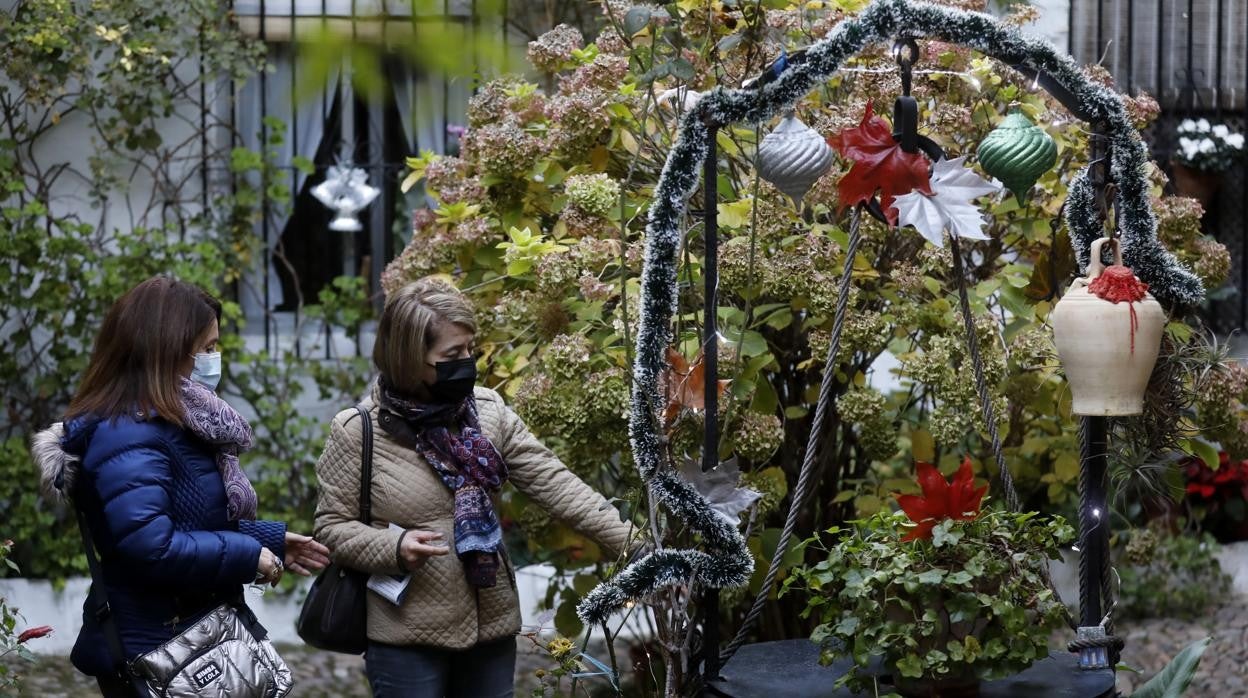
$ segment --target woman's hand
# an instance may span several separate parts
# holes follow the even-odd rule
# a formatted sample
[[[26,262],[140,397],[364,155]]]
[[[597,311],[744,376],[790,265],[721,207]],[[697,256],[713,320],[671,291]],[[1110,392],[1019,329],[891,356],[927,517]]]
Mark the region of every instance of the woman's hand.
[[[449,548],[444,545],[430,545],[430,541],[441,540],[443,536],[439,533],[413,529],[405,532],[400,544],[400,556],[409,569],[414,570],[424,564],[428,557],[435,555],[445,555],[449,553]]]
[[[259,555],[257,568],[256,583],[267,583],[275,586],[280,580],[283,569],[283,564],[276,554],[266,547],[262,547]]]
[[[285,567],[302,576],[307,576],[322,569],[329,564],[329,549],[311,537],[287,531],[285,535]]]

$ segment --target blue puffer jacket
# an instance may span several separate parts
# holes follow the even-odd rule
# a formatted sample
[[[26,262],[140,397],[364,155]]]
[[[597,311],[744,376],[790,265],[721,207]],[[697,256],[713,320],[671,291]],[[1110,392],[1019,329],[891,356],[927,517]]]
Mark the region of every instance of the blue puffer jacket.
[[[36,437],[34,452],[45,478],[71,482],[76,503],[83,509],[100,556],[104,585],[128,660],[151,650],[181,632],[223,600],[239,595],[242,583],[253,582],[262,545],[284,558],[285,523],[262,521],[228,521],[226,493],[211,447],[192,433],[156,417],[143,421],[127,417],[114,420],[78,419]],[[112,673],[113,662],[90,600],[84,606],[84,625],[72,653],[73,664],[89,676]],[[49,435],[60,435],[58,449]]]

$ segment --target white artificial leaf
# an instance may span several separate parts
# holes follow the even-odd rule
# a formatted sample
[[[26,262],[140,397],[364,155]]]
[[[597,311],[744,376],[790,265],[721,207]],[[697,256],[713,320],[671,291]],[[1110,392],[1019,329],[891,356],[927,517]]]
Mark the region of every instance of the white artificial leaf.
[[[760,493],[750,489],[737,487],[740,477],[740,472],[735,457],[706,472],[702,472],[700,463],[693,459],[683,459],[679,467],[680,475],[698,490],[710,503],[715,512],[731,525],[735,527],[740,525],[740,515],[762,497]]]
[[[983,232],[984,220],[979,208],[971,201],[981,196],[999,193],[1003,187],[997,180],[985,180],[972,170],[964,166],[965,156],[949,160],[941,160],[935,163],[930,181],[931,196],[915,191],[895,198],[894,204],[898,210],[898,226],[910,225],[916,228],[924,238],[939,247],[943,247],[943,232],[948,229],[951,234],[968,239],[988,239]]]
[[[966,239],[974,239],[985,240],[989,238],[982,230],[985,221],[979,208],[970,202],[942,200],[947,218],[946,224],[951,233]]]
[[[894,205],[898,210],[898,226],[912,225],[926,239],[937,247],[943,247],[943,232],[945,228],[945,218],[936,202],[935,197],[929,197],[916,190],[909,193],[895,197]]]
[[[986,195],[999,193],[1004,186],[996,180],[986,180],[964,165],[966,155],[950,160],[941,159],[934,164],[930,182],[932,191],[954,196],[968,201]]]

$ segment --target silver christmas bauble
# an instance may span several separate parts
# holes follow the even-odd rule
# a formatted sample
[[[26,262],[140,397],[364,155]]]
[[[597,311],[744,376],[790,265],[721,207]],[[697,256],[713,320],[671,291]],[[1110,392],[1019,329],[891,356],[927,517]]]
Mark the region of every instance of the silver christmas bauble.
[[[833,153],[823,137],[790,113],[785,116],[773,131],[764,137],[759,147],[757,162],[758,174],[794,200],[795,204],[800,207],[802,198],[810,188],[832,165]]]

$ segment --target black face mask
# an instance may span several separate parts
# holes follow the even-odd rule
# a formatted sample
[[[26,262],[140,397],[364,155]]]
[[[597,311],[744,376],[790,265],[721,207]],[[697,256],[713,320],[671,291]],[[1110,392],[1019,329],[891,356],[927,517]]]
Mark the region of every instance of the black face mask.
[[[435,402],[447,404],[460,402],[471,395],[477,378],[476,361],[475,357],[468,357],[434,364],[437,377],[434,383],[426,387]]]

